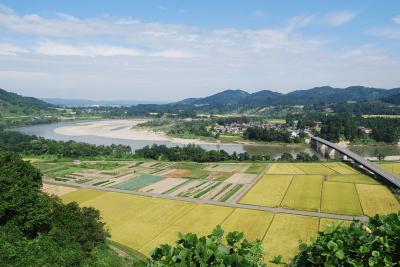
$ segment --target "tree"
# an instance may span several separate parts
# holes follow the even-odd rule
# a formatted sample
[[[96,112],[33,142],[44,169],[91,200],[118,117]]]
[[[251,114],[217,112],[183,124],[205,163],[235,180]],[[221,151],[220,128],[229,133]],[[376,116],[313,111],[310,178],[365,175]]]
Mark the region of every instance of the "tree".
[[[109,254],[105,245],[105,241],[109,234],[104,228],[104,224],[101,220],[99,211],[92,208],[81,208],[75,203],[63,204],[59,198],[49,196],[41,191],[42,181],[40,172],[15,154],[3,151],[0,155],[0,261],[2,266],[91,266],[106,254]]]
[[[165,244],[161,245],[154,250],[151,256],[148,266],[207,266],[259,266],[259,267],[266,266],[263,260],[263,250],[260,239],[250,243],[245,239],[243,233],[237,232],[231,232],[226,235],[226,241],[224,241],[224,230],[218,225],[210,235],[199,237],[195,234],[191,233],[184,234],[178,233],[178,239],[175,247]]]
[[[371,217],[368,223],[354,222],[348,227],[344,227],[336,225],[330,225],[325,232],[319,232],[319,237],[310,245],[304,243],[299,246],[300,253],[292,260],[289,266],[294,267],[333,266],[353,266],[357,267],[368,266],[374,267],[389,266],[398,266],[400,262],[400,213]]]

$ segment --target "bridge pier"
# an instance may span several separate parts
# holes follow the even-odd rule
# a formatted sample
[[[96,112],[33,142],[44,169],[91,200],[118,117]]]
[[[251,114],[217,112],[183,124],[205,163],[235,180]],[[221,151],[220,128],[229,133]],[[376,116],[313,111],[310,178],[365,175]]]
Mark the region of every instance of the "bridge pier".
[[[335,159],[336,151],[335,149],[328,147],[326,147],[325,150],[325,157],[329,159]]]

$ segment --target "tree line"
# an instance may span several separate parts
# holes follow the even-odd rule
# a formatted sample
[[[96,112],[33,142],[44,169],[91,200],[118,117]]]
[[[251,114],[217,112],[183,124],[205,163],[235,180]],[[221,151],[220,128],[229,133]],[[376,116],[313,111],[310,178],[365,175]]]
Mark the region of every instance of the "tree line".
[[[167,147],[166,145],[157,145],[155,144],[151,146],[146,146],[135,151],[135,157],[158,160],[179,161],[209,162],[232,161],[271,161],[275,160],[268,155],[251,155],[247,152],[238,153],[234,152],[230,154],[224,150],[206,150],[199,146],[191,144],[184,146]],[[318,161],[319,157],[303,152],[301,152],[294,156],[288,153],[283,153],[281,157],[277,160],[286,161],[296,161],[307,162]]]
[[[51,197],[41,191],[42,183],[41,172],[12,152],[0,152],[0,261],[2,266],[123,266],[125,260],[119,257],[108,249],[105,242],[110,235],[105,229],[105,224],[101,221],[100,212],[94,208],[86,207],[80,208],[76,202],[64,204],[56,197]]]
[[[292,139],[291,135],[288,130],[284,129],[278,129],[258,127],[248,127],[245,131],[243,135],[243,137],[249,140],[253,140],[267,142],[272,142],[295,143],[299,143],[303,142],[306,136],[305,132],[300,132],[299,135],[293,138]]]
[[[158,145],[146,146],[137,150],[133,153],[131,147],[126,145],[95,145],[82,142],[68,141],[58,141],[11,131],[0,131],[0,150],[9,151],[31,155],[55,155],[60,157],[75,158],[92,158],[103,157],[117,159],[122,159],[145,158],[158,160],[177,161],[212,162],[229,161],[268,161],[275,160],[268,155],[251,155],[247,152],[239,153],[234,152],[230,154],[223,150],[206,150],[200,146],[191,144],[183,146],[168,147],[165,145]],[[280,159],[286,161],[318,161],[317,156],[312,156],[306,153],[300,153],[294,157],[290,154],[284,153]]]
[[[82,142],[68,141],[58,141],[12,131],[0,131],[0,150],[10,151],[34,155],[43,155],[47,154],[52,155],[56,155],[62,157],[69,157],[73,158],[86,157],[104,157],[123,158],[132,157],[132,150],[130,146],[113,144],[108,146],[106,145],[95,145]]]

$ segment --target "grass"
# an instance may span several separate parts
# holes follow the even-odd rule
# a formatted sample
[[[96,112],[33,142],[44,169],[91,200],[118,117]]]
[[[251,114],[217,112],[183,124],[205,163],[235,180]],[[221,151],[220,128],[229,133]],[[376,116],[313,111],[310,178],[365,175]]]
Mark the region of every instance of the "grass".
[[[212,190],[220,184],[220,182],[216,182],[207,187],[203,190],[199,192],[192,197],[196,198],[199,198],[204,195],[211,191]]]
[[[245,173],[255,174],[259,174],[265,169],[266,165],[264,164],[252,164],[251,166],[246,169]]]
[[[163,177],[150,175],[143,175],[136,177],[127,181],[123,182],[113,186],[113,188],[115,188],[125,190],[137,190],[146,186],[152,183],[158,182],[159,181],[163,179]]]
[[[337,172],[327,167],[320,163],[296,163],[295,166],[300,169],[306,174],[318,174],[325,175],[336,174]]]
[[[209,172],[199,169],[190,169],[187,175],[182,176],[183,178],[194,179],[205,179],[209,174]]]
[[[126,165],[116,162],[105,162],[87,163],[85,162],[78,165],[81,168],[89,169],[104,170],[110,170],[115,169],[121,167]]]
[[[383,163],[379,164],[381,168],[385,170],[390,173],[394,174],[398,176],[400,176],[400,162],[397,162],[393,163]]]
[[[294,176],[289,188],[283,200],[282,205],[283,207],[292,209],[312,211],[319,211],[320,207],[322,180],[322,178],[320,175],[298,175]]]
[[[267,172],[269,174],[281,174],[279,175],[286,174],[305,174],[304,172],[295,166],[295,164],[289,163],[275,163],[271,165]]]
[[[346,227],[350,225],[352,221],[339,220],[326,218],[320,218],[319,227],[319,231],[324,231],[330,226],[339,226]]]
[[[322,201],[321,210],[322,212],[338,214],[353,215],[361,215],[363,214],[359,199],[354,184],[349,183],[331,182],[325,182],[323,186]]]
[[[240,141],[244,139],[239,135],[231,135],[221,134],[219,137],[220,141],[226,143],[227,143],[235,142]]]
[[[80,189],[78,190],[77,190],[62,196],[61,198],[64,202],[68,203],[74,201],[80,204],[90,200],[98,197],[106,193],[105,191],[86,189]]]
[[[279,206],[283,198],[292,179],[293,175],[266,175],[262,177],[240,201],[240,203],[245,204],[260,205],[262,206],[275,207]]]
[[[396,213],[400,211],[400,204],[387,187],[382,185],[374,185],[360,184],[356,184],[356,187],[361,204],[364,214],[369,216],[373,216],[376,214],[385,214],[394,212]]]
[[[226,233],[239,230],[244,232],[246,238],[250,241],[258,239],[262,239],[271,223],[274,216],[273,213],[261,211],[241,209],[235,209],[235,211],[226,219],[222,225],[222,227]]]
[[[288,262],[290,258],[297,254],[298,251],[299,241],[308,241],[310,237],[315,237],[319,226],[319,222],[318,218],[294,215],[282,214],[276,214],[263,241],[263,246],[266,253],[265,258],[266,262],[271,260],[278,255],[282,255],[285,262]]]
[[[219,200],[224,202],[228,200],[237,192],[243,187],[243,184],[238,184],[236,185],[223,196]]]
[[[147,261],[147,257],[138,251],[114,241],[110,240],[105,241],[110,245],[122,251],[127,254],[130,258],[132,258],[135,264],[139,264],[146,263]]]
[[[368,176],[361,174],[353,174],[349,175],[333,175],[328,177],[328,181],[336,182],[349,183],[369,184],[378,184],[380,183],[376,180]]]

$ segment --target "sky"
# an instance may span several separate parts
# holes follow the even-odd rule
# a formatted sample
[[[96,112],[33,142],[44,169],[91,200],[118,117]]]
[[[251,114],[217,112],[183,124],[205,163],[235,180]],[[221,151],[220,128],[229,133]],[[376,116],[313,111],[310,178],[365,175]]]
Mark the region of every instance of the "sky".
[[[78,99],[167,101],[206,96],[227,89],[240,89],[252,92],[263,90],[286,92],[326,85],[341,87],[356,85],[384,88],[400,87],[400,1],[345,0],[325,1],[316,0],[244,1],[220,0],[122,1],[88,0],[50,1],[38,0],[34,1],[0,0],[0,88],[29,96]]]

